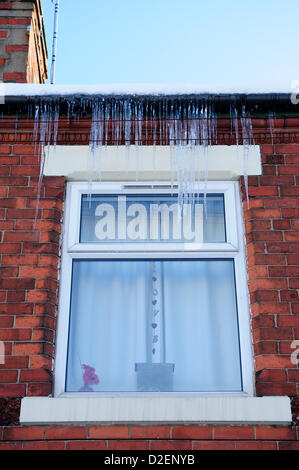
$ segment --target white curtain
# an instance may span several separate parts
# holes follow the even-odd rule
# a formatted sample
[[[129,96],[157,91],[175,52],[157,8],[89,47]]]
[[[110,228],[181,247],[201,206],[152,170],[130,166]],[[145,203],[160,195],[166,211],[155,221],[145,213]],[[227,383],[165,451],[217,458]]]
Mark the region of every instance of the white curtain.
[[[158,304],[162,310],[159,315],[159,343],[157,347],[161,362],[174,364],[171,391],[238,391],[242,390],[235,285],[233,260],[155,260],[156,271],[153,276],[153,261],[143,260],[73,260],[73,268],[66,387],[66,391],[137,391],[137,380],[135,367],[137,363],[158,362],[150,353],[152,346],[149,342],[153,340],[153,287],[159,286]],[[152,282],[158,275],[160,280]]]

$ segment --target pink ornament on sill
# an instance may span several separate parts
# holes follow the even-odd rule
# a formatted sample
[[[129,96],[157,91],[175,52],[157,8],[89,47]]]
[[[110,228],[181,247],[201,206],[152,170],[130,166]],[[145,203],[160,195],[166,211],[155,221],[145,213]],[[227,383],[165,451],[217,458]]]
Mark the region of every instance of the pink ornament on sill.
[[[92,385],[95,385],[99,383],[99,379],[95,372],[95,368],[85,364],[84,365],[83,363],[82,368],[84,370],[83,377],[84,384],[80,389],[79,391],[93,391]]]

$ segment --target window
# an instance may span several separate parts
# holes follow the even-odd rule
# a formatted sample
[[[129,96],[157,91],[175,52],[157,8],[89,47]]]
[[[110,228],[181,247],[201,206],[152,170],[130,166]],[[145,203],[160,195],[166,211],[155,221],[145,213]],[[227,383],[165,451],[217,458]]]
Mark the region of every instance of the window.
[[[62,272],[56,361],[55,394],[89,394],[95,396],[119,393],[243,393],[252,394],[250,337],[246,277],[239,198],[237,183],[208,183],[206,195],[197,195],[179,204],[177,194],[166,185],[93,184],[91,191],[87,183],[68,183],[62,262]]]

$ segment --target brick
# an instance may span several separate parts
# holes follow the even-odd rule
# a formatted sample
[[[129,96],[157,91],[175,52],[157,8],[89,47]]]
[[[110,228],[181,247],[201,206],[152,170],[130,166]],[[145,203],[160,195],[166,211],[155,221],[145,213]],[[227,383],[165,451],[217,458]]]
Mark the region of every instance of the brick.
[[[8,281],[5,279],[3,278],[7,278],[16,277],[18,274],[18,268],[16,267],[0,267],[0,286],[4,285],[7,281],[9,283],[11,281]]]
[[[299,145],[297,144],[279,144],[275,146],[275,149],[278,154],[299,154]]]
[[[0,316],[0,328],[11,328],[13,325],[14,321],[13,317],[9,316]]]
[[[261,185],[270,186],[287,185],[294,184],[294,178],[292,175],[288,174],[289,175],[275,176],[261,176],[260,179],[260,183]]]
[[[250,214],[252,218],[272,219],[275,218],[281,218],[281,212],[279,208],[273,209],[255,208],[256,209],[251,209]]]
[[[251,426],[215,426],[214,429],[214,439],[228,440],[233,439],[254,439],[254,428]]]
[[[277,301],[279,300],[278,291],[274,290],[257,290],[253,292],[252,293],[252,303],[256,302],[267,301]]]
[[[249,187],[248,192],[249,196],[251,197],[255,196],[259,197],[264,196],[277,196],[278,194],[278,188],[275,186],[262,186],[258,187]]]
[[[50,396],[52,393],[52,384],[50,383],[32,383],[28,385],[27,394],[29,396]]]
[[[25,301],[25,291],[7,291],[7,302],[20,302]]]
[[[20,269],[20,276],[22,277],[35,278],[41,278],[45,277],[45,278],[49,277],[55,279],[57,276],[57,272],[54,268],[50,267],[43,267],[25,266],[21,266]]]
[[[23,290],[24,289],[30,289],[34,288],[35,284],[35,280],[28,277],[29,278],[21,278],[15,279],[7,278],[0,280],[0,287],[2,288],[18,290],[19,289]]]
[[[298,383],[299,381],[299,369],[295,370],[289,370],[288,373],[288,379],[291,383],[293,381]]]
[[[278,315],[277,318],[277,323],[278,327],[282,327],[286,326],[293,327],[299,327],[299,316],[295,315]],[[299,307],[299,302],[298,305]]]
[[[299,230],[299,219],[295,220],[292,220],[291,222],[293,231],[294,230]]]
[[[0,314],[9,314],[16,315],[20,314],[24,315],[25,314],[29,314],[33,313],[33,305],[34,304],[30,303],[20,302],[22,303],[14,303],[0,304]]]
[[[293,315],[294,314],[299,314],[299,303],[292,303],[291,307]]]
[[[278,166],[278,174],[281,175],[299,175],[299,167],[297,167],[294,165],[286,166],[288,165]]]
[[[297,254],[291,254],[287,255],[287,263],[290,265],[299,265],[299,253]]]
[[[29,361],[28,357],[22,356],[10,356],[6,355],[5,360],[5,364],[0,364],[0,369],[24,369],[28,367]]]
[[[254,263],[258,265],[276,265],[280,264],[281,265],[286,264],[286,259],[285,255],[281,254],[263,254],[259,253],[254,256]]]
[[[251,292],[257,290],[263,290],[268,289],[272,290],[279,289],[284,289],[288,288],[287,279],[283,278],[283,279],[274,278],[270,279],[262,278],[260,279],[254,279],[249,282],[249,291]]]
[[[21,250],[21,244],[19,243],[0,243],[0,253],[19,253]]]
[[[257,396],[272,396],[281,395],[296,396],[297,389],[296,388],[296,384],[294,383],[259,383],[257,384],[256,385],[256,392]]]
[[[140,441],[116,440],[110,440],[112,441],[108,441],[108,447],[107,445],[108,450],[119,450],[117,451],[124,450],[148,450],[149,448],[149,443],[148,441],[144,441],[138,440]]]
[[[277,443],[273,441],[273,442],[268,441],[268,442],[247,441],[242,441],[238,442],[237,440],[236,445],[236,450],[239,451],[248,451],[252,450],[261,451],[272,451],[277,450]]]
[[[193,446],[193,450],[197,450],[202,451],[200,450],[207,451],[219,451],[223,450],[226,451],[235,450],[235,443],[232,441],[206,441],[202,440],[204,441],[194,441]]]
[[[271,242],[273,243],[267,243],[267,249],[269,253],[292,253],[299,252],[299,243],[275,243]]]
[[[263,157],[263,163],[267,165],[280,165],[285,163],[285,159],[284,155],[265,155],[267,156]]]
[[[27,427],[23,426],[25,427],[15,427],[5,428],[4,431],[3,440],[10,441],[22,441],[37,440],[44,439],[44,435],[45,431],[43,427],[36,426],[32,427]]]
[[[44,368],[50,370],[51,370],[52,366],[52,362],[51,358],[46,357],[39,355],[41,356],[31,356],[30,359],[30,368],[33,369],[37,369]]]
[[[280,291],[280,297],[282,301],[294,301],[299,300],[299,296],[297,291],[295,290],[289,290],[291,289],[284,291]]]
[[[39,239],[39,233],[37,232],[17,231],[12,231],[10,232],[5,232],[4,235],[4,242],[37,242]]]
[[[263,327],[273,327],[275,326],[274,315],[271,315],[268,314],[264,315],[257,315],[252,318],[252,328],[255,329]]]
[[[172,429],[172,438],[175,439],[189,439],[193,440],[202,439],[212,439],[212,427],[210,426],[199,426],[188,425],[184,426],[174,426]]]
[[[298,452],[299,448],[299,442],[292,441],[288,442],[284,441],[286,442],[278,442],[278,449],[281,450],[287,450],[292,451],[297,450]]]
[[[251,267],[248,271],[249,279],[264,278],[266,278],[268,274],[267,271],[267,267],[265,266],[253,266],[255,267]]]
[[[299,242],[299,231],[288,231],[290,232],[285,232],[285,239],[288,243],[288,241],[293,242]]]
[[[3,341],[23,341],[31,339],[32,332],[31,329],[20,329],[14,328],[12,329],[0,329],[0,340]]]
[[[25,385],[23,384],[1,384],[0,387],[0,396],[5,397],[21,397],[25,396],[26,390]]]
[[[254,315],[259,314],[286,314],[290,313],[290,306],[288,302],[260,302],[253,305],[252,306],[252,312]]]
[[[288,197],[284,196],[286,197],[279,197],[273,198],[269,197],[264,199],[264,206],[266,209],[271,208],[292,208],[299,207],[299,202],[298,198],[294,197]]]
[[[28,50],[28,45],[20,44],[16,45],[8,44],[5,48],[6,52],[11,52],[22,51],[27,52]]]
[[[291,328],[287,327],[277,327],[273,328],[269,327],[264,327],[266,328],[260,328],[254,333],[258,333],[258,337],[262,340],[283,340],[292,339],[293,337],[293,333]]]
[[[18,371],[16,370],[0,370],[0,383],[7,383],[5,384],[12,383],[16,383],[17,381],[18,375]],[[1,339],[1,335],[0,337]]]
[[[168,450],[172,451],[179,450],[191,450],[192,448],[192,442],[189,440],[174,440],[170,441],[164,440],[154,440],[152,441],[151,442],[151,450]]]
[[[65,443],[60,441],[34,441],[30,442],[24,442],[23,446],[23,450],[28,451],[41,451],[45,450],[52,451],[56,451],[54,450],[60,451],[65,449]]]
[[[295,439],[296,441],[296,430],[297,429],[286,426],[256,426],[256,439],[267,440],[291,440]]]
[[[0,451],[5,451],[10,450],[14,451],[18,450],[22,450],[22,443],[18,442],[13,442],[9,443],[5,442],[0,442]]]
[[[106,441],[95,441],[87,440],[89,441],[83,440],[85,441],[76,440],[78,441],[72,441],[66,442],[66,450],[95,451],[102,450],[106,450],[107,446]]]
[[[30,145],[22,144],[14,144],[13,147],[13,153],[17,155],[35,155],[37,154],[37,150],[35,145],[34,144]]]
[[[87,430],[85,426],[77,426],[71,425],[69,426],[53,426],[46,428],[46,430],[45,439],[50,440],[60,440],[81,439],[85,439],[87,435]]]
[[[32,355],[39,354],[43,352],[43,347],[42,343],[35,343],[29,342],[27,343],[15,343],[13,346],[13,353],[16,355]]]
[[[7,212],[7,218],[10,219],[34,219],[36,215],[36,211],[34,209],[30,209],[24,208],[26,209],[8,209]]]
[[[264,369],[260,371],[256,371],[256,381],[259,382],[272,382],[270,383],[277,382],[286,382],[287,377],[286,376],[286,371],[284,370],[276,369],[270,370],[272,369]]]
[[[267,355],[260,356],[255,358],[256,365],[256,369],[258,370],[267,368],[271,369],[275,369],[294,368],[290,360],[290,356],[282,356],[271,354]]]
[[[2,265],[12,266],[29,265],[37,265],[38,261],[38,256],[36,255],[31,255],[27,254],[29,255],[3,255],[2,258]]]
[[[273,226],[274,230],[286,230],[290,229],[290,222],[289,220],[285,220],[281,219],[283,220],[273,220]]]
[[[9,18],[9,24],[14,25],[30,25],[31,21],[31,19],[29,18]]]
[[[120,426],[115,425],[115,426],[104,425],[102,426],[90,426],[88,432],[88,438],[93,439],[128,439],[129,437],[129,430],[128,426],[124,426],[120,425]]]
[[[297,186],[282,186],[281,189],[281,194],[283,197],[286,196],[299,196],[299,187]]]
[[[129,432],[131,440],[132,439],[170,439],[170,426],[158,425],[149,426],[141,425],[137,425],[135,426],[131,426]]]
[[[262,341],[254,344],[254,352],[256,357],[261,355],[268,354],[277,354],[278,350],[278,346],[277,342],[271,341],[267,340],[269,341]]]
[[[19,380],[21,383],[24,382],[44,382],[51,381],[52,377],[50,371],[48,371],[41,369],[28,369],[30,370],[25,370],[21,371]]]

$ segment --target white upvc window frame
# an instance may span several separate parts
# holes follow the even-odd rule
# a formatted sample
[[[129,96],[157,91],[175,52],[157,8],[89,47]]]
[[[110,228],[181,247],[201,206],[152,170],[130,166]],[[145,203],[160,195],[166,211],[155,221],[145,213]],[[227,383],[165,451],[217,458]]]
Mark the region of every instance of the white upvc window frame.
[[[110,183],[93,183],[91,187],[88,183],[71,182],[67,184],[63,230],[62,256],[60,284],[59,307],[55,362],[54,397],[83,397],[81,392],[65,392],[65,378],[66,370],[71,289],[72,263],[73,259],[146,259],[198,258],[202,259],[221,258],[234,259],[240,348],[243,391],[236,392],[145,392],[146,396],[160,395],[181,396],[198,396],[207,395],[226,396],[230,395],[253,396],[254,392],[253,369],[253,355],[251,343],[251,336],[245,253],[245,246],[240,194],[238,182],[207,182],[205,189],[207,193],[219,193],[224,195],[226,234],[226,243],[208,243],[162,244],[139,243],[137,244],[79,243],[79,237],[81,210],[81,200],[83,194],[111,194],[115,195],[136,194],[168,194],[175,193],[175,188],[170,188],[169,184],[159,182],[141,183],[116,182]],[[144,392],[85,392],[84,397],[119,397],[136,395],[143,396]]]

